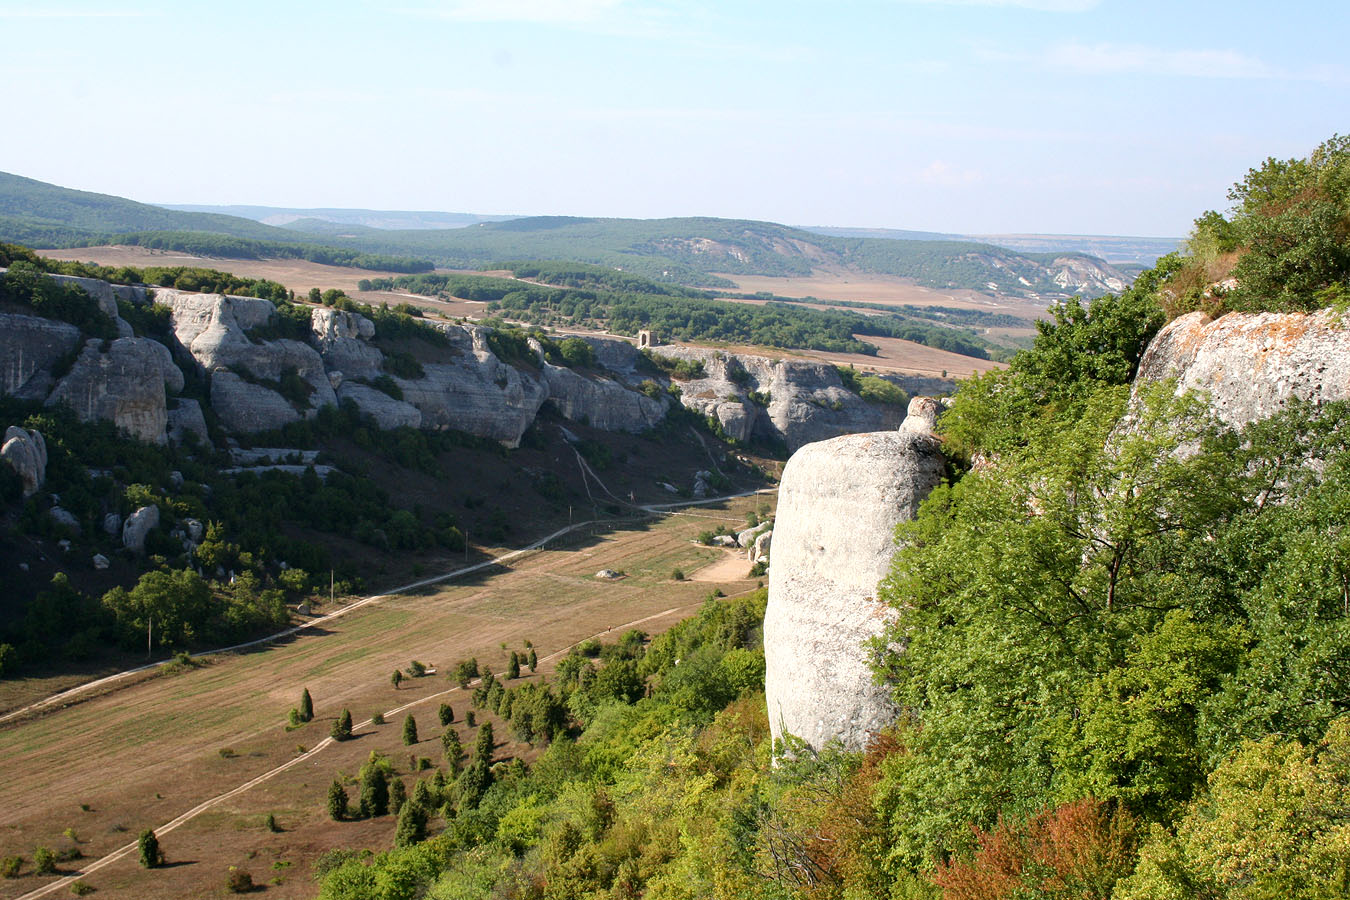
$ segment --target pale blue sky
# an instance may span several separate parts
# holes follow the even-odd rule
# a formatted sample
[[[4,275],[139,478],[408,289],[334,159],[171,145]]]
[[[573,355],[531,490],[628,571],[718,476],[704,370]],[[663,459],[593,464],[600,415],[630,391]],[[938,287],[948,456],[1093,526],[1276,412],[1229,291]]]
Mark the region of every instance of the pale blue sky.
[[[710,215],[813,224],[975,232],[1039,232],[1180,235],[1205,208],[1224,207],[1226,187],[1267,156],[1301,156],[1332,133],[1350,131],[1350,14],[1344,1],[1267,3],[1127,0],[875,0],[761,3],[612,0],[428,0],[311,3],[0,0],[0,83],[7,85],[0,169],[72,187],[156,202],[328,206],[504,213],[635,216]]]

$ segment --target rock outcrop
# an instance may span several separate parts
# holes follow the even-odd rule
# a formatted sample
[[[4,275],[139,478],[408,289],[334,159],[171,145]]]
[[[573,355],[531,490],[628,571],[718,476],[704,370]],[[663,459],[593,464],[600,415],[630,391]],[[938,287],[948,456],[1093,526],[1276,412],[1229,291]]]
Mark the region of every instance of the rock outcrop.
[[[29,497],[41,488],[45,481],[48,456],[44,438],[38,431],[25,429],[17,426],[11,426],[6,429],[3,442],[0,446],[0,458],[10,465],[20,477],[23,487],[23,497]]]
[[[773,736],[794,735],[816,749],[835,738],[854,751],[865,746],[869,735],[894,719],[897,713],[884,688],[873,684],[865,643],[892,621],[893,612],[877,598],[877,584],[886,574],[895,551],[895,525],[913,517],[919,504],[943,477],[944,459],[932,429],[939,406],[930,398],[915,398],[901,430],[851,435],[806,445],[789,459],[781,481],[773,541],[773,567],[764,626],[767,702]]]
[[[59,362],[74,352],[80,343],[80,331],[74,325],[28,315],[0,313],[0,392],[28,400],[44,400],[55,382],[52,371]]]
[[[602,376],[581,374],[569,368],[543,363],[542,371],[548,390],[548,402],[554,405],[565,418],[586,423],[601,430],[637,433],[658,425],[665,416],[668,408],[667,400],[650,397],[631,389],[616,381]]]
[[[167,434],[170,441],[182,443],[188,434],[193,434],[203,444],[209,443],[209,436],[204,416],[200,405],[196,399],[178,398],[174,407],[167,410]]]
[[[1238,426],[1271,416],[1293,399],[1319,403],[1350,398],[1350,328],[1338,323],[1339,317],[1331,309],[1315,313],[1229,313],[1215,320],[1198,311],[1173,320],[1156,335],[1141,359],[1136,383],[1176,377],[1179,391],[1191,389],[1207,393],[1215,415],[1226,424]]]
[[[336,397],[319,352],[307,344],[289,339],[254,341],[246,332],[267,324],[276,313],[271,301],[214,294],[192,294],[167,289],[156,294],[156,301],[170,306],[175,337],[210,380],[211,405],[228,430],[247,432],[274,428],[316,414],[319,407],[336,404]],[[308,398],[298,408],[267,384],[278,385],[283,377],[297,376],[303,381]]]
[[[679,383],[682,403],[687,407],[717,420],[728,436],[743,441],[754,439],[784,442],[791,452],[805,445],[841,435],[878,430],[897,425],[904,416],[900,408],[869,404],[843,386],[834,365],[802,360],[780,359],[691,348],[661,348],[661,355],[676,359],[696,360],[702,363],[706,376]]]
[[[454,362],[424,364],[425,377],[414,379],[395,378],[407,402],[418,408],[422,416],[422,427],[452,428],[499,441],[510,447],[515,447],[548,396],[548,389],[542,378],[502,362],[488,348],[485,329],[475,326],[451,326],[444,330],[456,355]]]
[[[319,353],[326,368],[341,372],[345,378],[374,378],[380,374],[384,357],[378,349],[366,343],[375,336],[374,322],[361,315],[333,308],[320,308],[312,311],[311,317],[312,343]]]
[[[87,341],[70,372],[62,378],[47,399],[47,406],[66,402],[82,421],[109,420],[138,439],[159,444],[165,441],[167,419],[166,390],[176,392],[184,387],[184,376],[173,362],[170,352],[163,344],[145,338],[123,337],[106,344],[99,340]]]
[[[394,398],[377,389],[355,382],[343,382],[336,392],[339,401],[348,400],[354,401],[361,412],[371,415],[380,429],[391,429],[404,426],[418,428],[422,423],[422,413],[418,408],[409,403]]]

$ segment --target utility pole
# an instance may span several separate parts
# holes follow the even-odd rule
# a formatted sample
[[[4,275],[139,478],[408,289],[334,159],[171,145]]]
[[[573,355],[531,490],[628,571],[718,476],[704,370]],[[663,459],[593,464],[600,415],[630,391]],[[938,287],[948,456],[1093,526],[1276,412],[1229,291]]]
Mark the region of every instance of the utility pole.
[[[147,643],[147,659],[150,659],[152,655],[152,643],[153,621],[152,615],[148,620]]]
[[[333,605],[335,596],[335,585],[334,570],[330,567],[330,606]]]

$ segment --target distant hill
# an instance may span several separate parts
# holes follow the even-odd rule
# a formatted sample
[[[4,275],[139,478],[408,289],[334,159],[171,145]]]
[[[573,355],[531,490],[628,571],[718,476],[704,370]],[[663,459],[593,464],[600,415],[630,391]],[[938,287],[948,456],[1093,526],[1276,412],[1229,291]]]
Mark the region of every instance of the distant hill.
[[[990,234],[976,235],[874,228],[853,228],[810,226],[801,229],[816,234],[835,236],[917,241],[943,240],[991,244],[1020,252],[1039,253],[1082,253],[1097,257],[1113,265],[1134,264],[1146,268],[1152,266],[1158,258],[1179,248],[1183,239],[1161,237],[1035,234]]]
[[[289,227],[275,227],[241,216],[158,207],[108,195],[75,191],[17,176],[0,174],[0,239],[41,247],[126,243],[221,256],[298,256],[315,261],[407,272],[426,271],[434,265],[453,268],[483,268],[514,261],[558,260],[598,265],[660,281],[707,287],[731,287],[724,275],[804,276],[823,266],[909,278],[922,285],[943,289],[966,289],[1042,301],[1082,292],[1092,295],[1124,289],[1131,277],[1098,258],[1078,252],[1029,253],[962,239],[897,240],[849,233],[827,234],[767,222],[699,217],[640,220],[554,216],[482,221],[467,227],[390,229],[314,216],[292,220]],[[348,210],[349,217],[376,221],[384,214]],[[422,213],[390,213],[389,221]],[[238,207],[255,213],[268,208]]]
[[[310,220],[341,225],[354,225],[383,230],[401,229],[414,230],[460,228],[491,221],[501,221],[518,217],[512,216],[426,211],[396,211],[338,208],[290,208],[242,205],[220,206],[161,204],[166,209],[189,212],[222,214],[250,219],[269,225],[314,230],[300,224]]]

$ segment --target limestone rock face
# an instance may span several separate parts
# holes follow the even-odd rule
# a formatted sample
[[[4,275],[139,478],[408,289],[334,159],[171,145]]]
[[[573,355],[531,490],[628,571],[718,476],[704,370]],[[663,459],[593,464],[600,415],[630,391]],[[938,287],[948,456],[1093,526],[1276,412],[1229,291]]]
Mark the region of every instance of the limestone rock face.
[[[299,420],[303,417],[284,397],[269,388],[247,382],[229,369],[219,369],[210,374],[211,406],[227,430],[246,433],[275,429]]]
[[[1229,313],[1215,320],[1198,311],[1173,320],[1156,335],[1141,360],[1135,383],[1176,377],[1179,390],[1193,389],[1208,393],[1213,411],[1222,422],[1237,426],[1271,416],[1293,399],[1321,403],[1350,397],[1350,328],[1337,324],[1331,309],[1315,313]]]
[[[569,368],[543,363],[543,375],[548,387],[548,401],[555,406],[564,417],[574,421],[585,421],[594,427],[608,431],[641,432],[659,424],[667,412],[667,402],[663,399],[653,399],[606,377],[582,375]]]
[[[86,343],[70,372],[62,378],[46,401],[49,406],[63,401],[70,405],[82,421],[107,419],[142,441],[162,444],[166,439],[166,390],[177,391],[184,387],[183,374],[173,362],[170,352],[164,345],[146,338],[123,337],[112,341],[103,353],[103,341],[91,340]]]
[[[69,324],[32,316],[4,313],[0,313],[0,392],[31,400],[40,400],[46,397],[54,383],[51,371],[53,365],[76,349],[80,341],[79,329]]]
[[[374,378],[380,374],[384,356],[379,350],[365,343],[375,335],[374,323],[363,316],[345,311],[331,308],[316,308],[311,315],[312,343],[319,353],[327,369],[340,371],[347,378]]]
[[[336,390],[339,400],[354,400],[361,412],[372,415],[380,429],[391,429],[405,426],[415,428],[421,427],[422,415],[420,410],[411,404],[396,399],[374,388],[354,382],[345,382]]]
[[[785,442],[791,452],[809,443],[843,435],[897,426],[903,417],[899,408],[869,404],[844,387],[833,365],[799,360],[779,359],[691,348],[660,348],[659,354],[673,358],[702,361],[707,377],[680,383],[682,404],[702,414],[715,417],[729,436],[743,441],[752,437]],[[767,406],[758,405],[767,398]]]
[[[422,415],[422,427],[452,428],[499,441],[514,448],[548,396],[548,388],[541,378],[502,362],[487,347],[486,330],[475,326],[450,326],[444,330],[458,355],[454,362],[424,364],[425,376],[417,380],[395,379],[406,401],[419,409]]]
[[[27,498],[39,490],[45,481],[45,472],[48,456],[43,436],[37,430],[27,430],[17,426],[10,426],[5,430],[3,442],[0,446],[0,457],[13,468],[20,477],[23,485],[23,496]]]
[[[767,703],[773,737],[791,733],[817,749],[836,738],[853,751],[864,747],[871,734],[895,719],[897,712],[884,689],[873,684],[865,642],[892,621],[893,612],[876,598],[878,582],[885,576],[896,549],[893,536],[896,524],[913,518],[919,504],[939,482],[945,469],[939,443],[927,426],[930,400],[913,400],[909,426],[897,431],[848,435],[806,445],[789,459],[780,484],[779,503],[773,533],[773,563],[764,628]]]
[[[140,553],[144,551],[146,538],[150,531],[159,526],[160,516],[158,506],[149,505],[138,509],[127,518],[123,525],[122,534],[122,542],[125,547],[133,552]]]
[[[271,428],[317,414],[318,407],[336,404],[336,397],[319,353],[307,344],[287,339],[254,342],[245,332],[268,322],[276,312],[271,301],[214,294],[192,294],[166,290],[156,294],[156,301],[170,306],[175,337],[210,378],[211,403],[227,429],[242,432]],[[291,369],[309,386],[308,402],[302,413],[269,388],[244,381],[230,369],[244,370],[254,379],[277,382]]]

